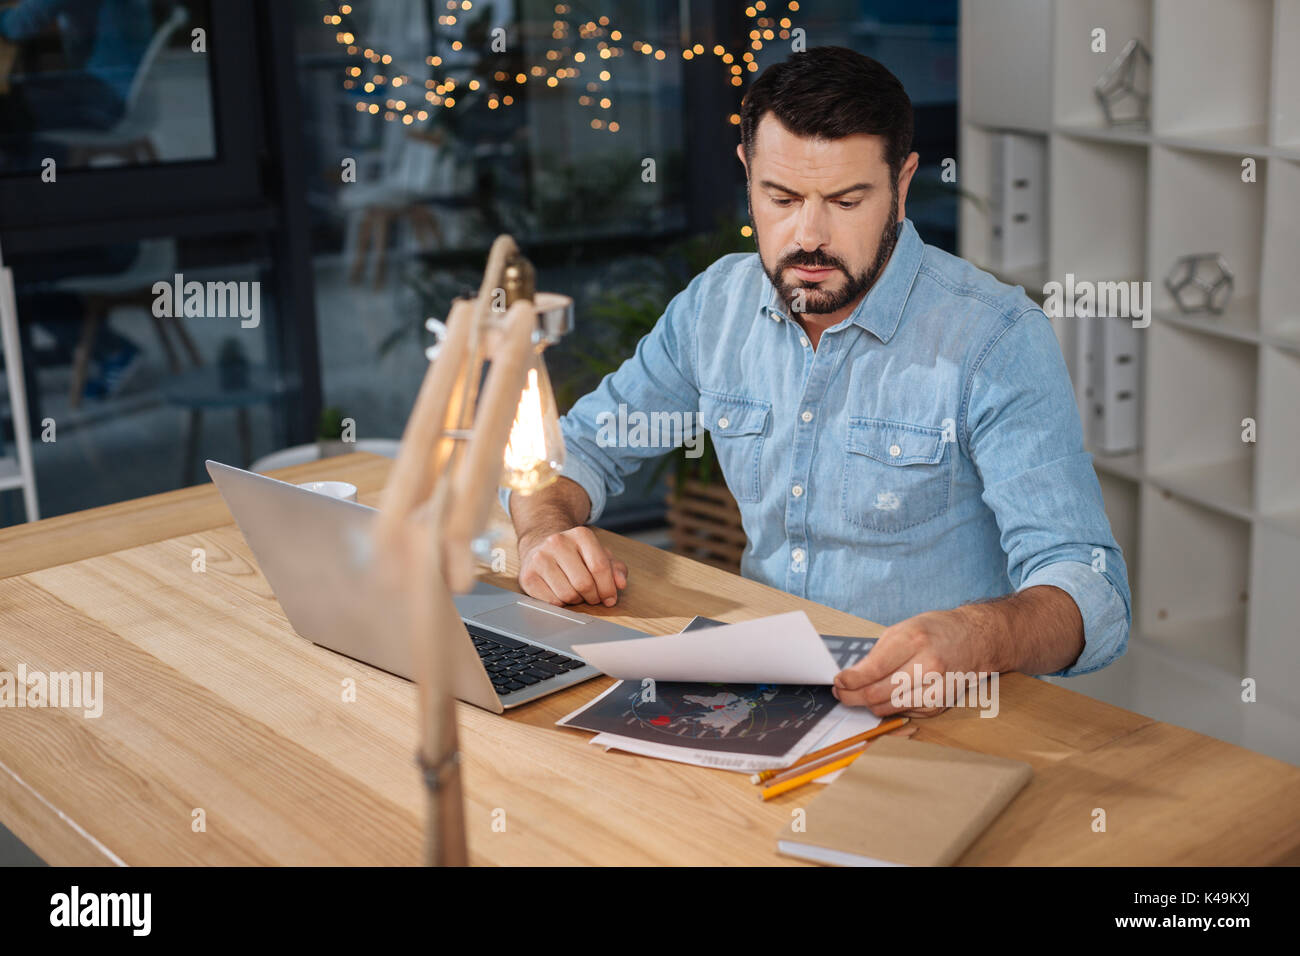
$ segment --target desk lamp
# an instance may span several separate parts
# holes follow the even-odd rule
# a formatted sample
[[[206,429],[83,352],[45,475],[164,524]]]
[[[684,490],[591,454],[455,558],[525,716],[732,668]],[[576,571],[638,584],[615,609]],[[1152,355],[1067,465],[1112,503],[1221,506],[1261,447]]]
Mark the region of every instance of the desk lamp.
[[[420,739],[417,759],[427,791],[425,860],[428,865],[467,865],[454,697],[450,686],[452,642],[447,637],[462,626],[451,595],[473,588],[476,558],[499,482],[527,495],[555,481],[563,467],[564,453],[555,401],[541,352],[572,328],[573,302],[568,296],[535,292],[535,271],[509,235],[501,235],[492,245],[478,296],[455,300],[445,324],[432,323],[441,340],[427,352],[431,360],[402,437],[401,446],[384,490],[374,535],[373,568],[387,627],[403,628],[411,643],[419,700]]]

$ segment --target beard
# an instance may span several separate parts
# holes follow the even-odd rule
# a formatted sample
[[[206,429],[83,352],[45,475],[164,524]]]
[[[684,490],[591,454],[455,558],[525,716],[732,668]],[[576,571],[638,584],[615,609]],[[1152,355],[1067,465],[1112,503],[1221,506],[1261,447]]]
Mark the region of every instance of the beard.
[[[844,308],[872,288],[886,265],[896,244],[898,235],[898,194],[895,188],[887,223],[880,237],[874,260],[864,272],[854,275],[841,260],[820,250],[808,252],[801,249],[784,256],[772,270],[759,258],[765,272],[781,298],[791,311],[806,314],[829,314]],[[827,280],[786,282],[782,277],[790,267],[834,268],[845,276],[845,282],[839,290],[830,290],[822,287]],[[801,300],[803,307],[795,310],[794,305]],[[756,244],[759,238],[756,224],[754,224]],[[751,223],[754,223],[751,207]]]

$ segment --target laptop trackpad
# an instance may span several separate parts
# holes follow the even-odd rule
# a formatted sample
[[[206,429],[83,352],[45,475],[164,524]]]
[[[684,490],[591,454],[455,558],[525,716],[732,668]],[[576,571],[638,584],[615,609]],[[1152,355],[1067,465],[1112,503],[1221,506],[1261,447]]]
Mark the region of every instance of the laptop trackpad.
[[[586,624],[586,620],[576,620],[520,603],[511,604],[475,615],[472,620],[542,642]]]

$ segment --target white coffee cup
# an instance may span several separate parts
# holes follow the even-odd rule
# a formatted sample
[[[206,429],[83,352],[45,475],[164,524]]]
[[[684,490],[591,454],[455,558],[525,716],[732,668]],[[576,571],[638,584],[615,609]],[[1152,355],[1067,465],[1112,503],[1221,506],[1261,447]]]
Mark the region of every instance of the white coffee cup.
[[[344,500],[356,502],[358,491],[355,485],[346,482],[328,480],[326,481],[315,481],[300,483],[299,487],[318,493]]]

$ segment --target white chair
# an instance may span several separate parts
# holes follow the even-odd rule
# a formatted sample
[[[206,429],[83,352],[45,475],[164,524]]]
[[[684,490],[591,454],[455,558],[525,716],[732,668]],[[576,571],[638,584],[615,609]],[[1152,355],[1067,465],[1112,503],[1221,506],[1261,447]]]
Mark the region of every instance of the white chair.
[[[4,266],[0,254],[0,345],[3,349],[5,374],[14,434],[14,448],[11,453],[0,457],[0,490],[21,488],[28,522],[40,519],[31,444],[16,303],[11,270]]]
[[[151,136],[157,130],[160,113],[159,79],[154,73],[155,61],[175,31],[189,20],[189,11],[179,5],[157,30],[138,65],[126,99],[124,116],[113,129],[102,131],[74,128],[59,130],[43,131],[40,137],[62,143],[69,151],[68,163],[74,166],[88,165],[99,156],[114,156],[127,163],[156,162],[159,158]]]

